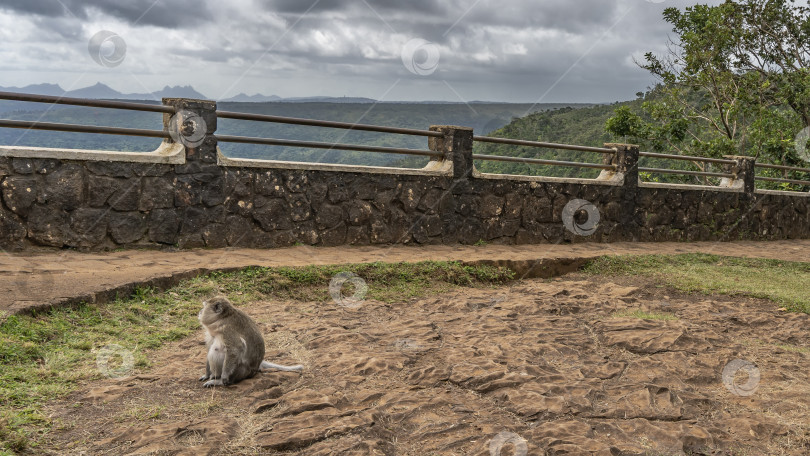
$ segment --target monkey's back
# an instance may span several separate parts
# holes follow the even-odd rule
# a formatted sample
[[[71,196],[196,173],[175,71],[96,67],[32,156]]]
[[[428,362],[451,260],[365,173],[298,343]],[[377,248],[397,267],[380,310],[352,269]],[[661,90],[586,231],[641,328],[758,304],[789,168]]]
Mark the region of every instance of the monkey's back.
[[[222,334],[223,340],[229,352],[235,355],[238,353],[237,360],[240,366],[237,370],[237,375],[238,379],[233,380],[236,381],[246,378],[251,377],[257,373],[265,354],[265,345],[263,337],[258,326],[247,314],[232,306],[232,313],[228,317],[231,330]]]

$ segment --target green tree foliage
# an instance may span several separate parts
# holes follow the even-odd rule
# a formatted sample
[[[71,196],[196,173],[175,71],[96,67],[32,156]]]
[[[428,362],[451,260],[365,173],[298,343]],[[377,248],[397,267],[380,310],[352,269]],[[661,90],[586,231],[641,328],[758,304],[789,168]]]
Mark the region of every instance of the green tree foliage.
[[[754,156],[761,162],[803,167],[810,166],[806,157],[799,156],[793,140],[799,132],[810,125],[810,74],[806,65],[810,59],[810,7],[793,0],[728,0],[719,6],[697,5],[683,9],[667,8],[663,16],[673,27],[678,40],[669,42],[669,52],[662,57],[648,52],[640,66],[659,78],[660,84],[646,94],[641,114],[621,107],[606,123],[606,130],[618,138],[626,136],[654,150],[709,157],[728,155]],[[760,174],[807,180],[807,174],[765,170]]]
[[[613,111],[614,105],[597,105],[591,107],[575,109],[565,108],[534,113],[524,117],[515,119],[509,124],[491,133],[489,136],[545,142],[602,147],[604,143],[612,139],[603,127]],[[596,153],[488,143],[475,143],[473,152],[477,154],[510,156],[580,162],[601,163],[603,155]],[[599,170],[584,168],[564,167],[494,161],[484,161],[476,160],[475,165],[480,172],[503,174],[538,175],[556,177],[594,178],[599,175]]]

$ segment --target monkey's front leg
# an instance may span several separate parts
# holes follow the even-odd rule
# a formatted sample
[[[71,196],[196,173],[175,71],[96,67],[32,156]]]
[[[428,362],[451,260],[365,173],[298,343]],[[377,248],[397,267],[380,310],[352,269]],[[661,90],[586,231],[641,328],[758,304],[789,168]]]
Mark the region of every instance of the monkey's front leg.
[[[203,381],[208,380],[211,376],[210,362],[207,359],[206,364],[206,370],[205,375],[204,375],[197,380],[199,381]]]
[[[227,353],[223,359],[219,377],[206,381],[203,385],[204,387],[223,386],[227,386],[231,383],[229,380],[231,376],[237,365],[237,362],[228,362],[228,358]]]

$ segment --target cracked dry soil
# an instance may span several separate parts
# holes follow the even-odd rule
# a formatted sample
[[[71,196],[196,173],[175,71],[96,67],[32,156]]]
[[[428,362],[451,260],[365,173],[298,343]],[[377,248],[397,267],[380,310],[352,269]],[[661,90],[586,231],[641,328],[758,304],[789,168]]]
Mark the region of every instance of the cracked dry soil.
[[[149,354],[154,368],[134,376],[99,381],[48,407],[56,423],[41,451],[57,454],[152,454],[156,455],[249,454],[340,455],[521,455],[523,446],[492,439],[507,431],[524,439],[527,455],[810,455],[810,315],[783,312],[772,302],[750,298],[680,294],[642,278],[610,279],[571,275],[551,281],[529,280],[498,289],[462,289],[410,302],[389,304],[368,300],[354,310],[326,302],[257,302],[243,307],[262,327],[272,362],[306,364],[305,373],[263,373],[232,387],[206,390],[196,381],[204,368],[203,332]],[[755,364],[760,374],[759,386],[748,396],[735,395],[722,383],[723,368],[735,358]],[[650,320],[613,316],[618,312],[637,309],[670,313],[675,320]],[[729,381],[746,383],[739,375]]]

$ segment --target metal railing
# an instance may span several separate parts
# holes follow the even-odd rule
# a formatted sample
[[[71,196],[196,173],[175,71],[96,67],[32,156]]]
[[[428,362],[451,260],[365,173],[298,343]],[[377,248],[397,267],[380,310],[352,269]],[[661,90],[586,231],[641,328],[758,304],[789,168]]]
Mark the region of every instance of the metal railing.
[[[334,128],[433,137],[441,137],[442,133],[433,131],[318,120],[248,113],[240,113],[225,111],[216,111],[216,115],[221,118]],[[223,142],[344,150],[424,156],[435,158],[443,156],[440,152],[426,150],[333,143],[224,135],[216,135],[216,140]],[[4,92],[0,91],[0,100],[31,102],[153,112],[174,114],[177,110],[171,106],[112,100],[102,100]],[[0,119],[0,127],[11,128],[99,134],[122,135],[171,139],[170,133],[164,130],[156,130],[46,122]]]
[[[57,104],[117,109],[157,112],[164,113],[174,114],[176,111],[174,107],[160,104],[151,104],[112,100],[87,99],[55,96],[29,94],[6,92],[0,91],[0,99],[5,100]]]
[[[437,131],[289,117],[263,114],[234,112],[217,110],[215,115],[219,118],[330,128],[439,138],[444,136],[442,132]],[[214,135],[219,142],[325,149],[331,149],[422,156],[433,158],[443,158],[443,152],[430,150],[270,138],[227,135]],[[42,103],[175,114],[176,110],[174,106],[125,101],[88,99],[7,92],[0,91],[0,100]],[[165,130],[158,130],[31,121],[0,119],[0,128],[9,128],[148,137],[171,139],[171,134]],[[617,153],[613,148],[584,146],[474,135],[472,141],[479,142],[596,153],[611,155]],[[472,154],[473,160],[509,162],[542,165],[612,170],[616,170],[617,166],[613,164],[567,161],[535,158],[479,154]],[[640,157],[697,162],[718,165],[736,165],[734,160],[648,152],[639,152]],[[637,171],[658,174],[677,174],[702,177],[727,178],[738,178],[734,173],[639,167]],[[810,186],[810,180],[806,180],[754,175],[756,181],[783,183]],[[810,174],[810,168],[756,163],[757,168]]]
[[[492,143],[523,146],[540,148],[557,149],[598,153],[607,154],[615,154],[615,149],[586,146],[582,146],[535,141],[521,140],[483,136],[474,135],[473,141],[488,143]],[[578,162],[507,156],[479,154],[472,154],[473,160],[513,162],[531,164],[570,167],[599,169],[608,170],[616,170],[617,166],[610,164],[601,164],[585,162]]]
[[[473,159],[487,161],[494,161],[515,162],[531,164],[574,167],[589,168],[612,170],[616,170],[616,165],[588,163],[589,162],[575,162],[552,160],[529,158],[519,157],[503,156],[476,154],[472,154]]]
[[[761,163],[755,163],[755,168],[772,169],[788,172],[801,172],[810,175],[810,168],[805,168],[790,166]],[[759,176],[755,175],[755,180],[767,182],[783,183],[810,186],[810,180],[804,180],[784,178],[779,178],[764,176]]]
[[[164,138],[171,138],[169,132],[161,130],[138,129],[118,127],[98,126],[58,123],[40,122],[0,119],[0,127],[56,131],[102,134],[121,135]]]
[[[318,142],[280,139],[256,137],[235,136],[223,135],[216,135],[217,142],[225,142],[282,146],[345,150],[399,154],[425,156],[438,158],[443,157],[443,153],[426,150],[360,145]]]
[[[639,157],[644,157],[684,161],[709,163],[709,164],[732,165],[736,164],[735,160],[682,155],[647,152],[639,152]],[[728,178],[732,179],[737,177],[734,173],[698,171],[640,167],[639,166],[638,171],[656,174],[676,174],[703,177],[709,177]]]
[[[18,101],[81,106],[101,108],[131,110],[175,114],[175,108],[171,106],[122,101],[86,99],[5,92],[0,91],[0,100]],[[84,133],[118,135],[163,138],[167,139],[171,137],[168,131],[162,130],[139,129],[118,127],[86,125],[32,121],[27,121],[4,119],[0,119],[0,127],[34,130],[43,130]]]
[[[217,118],[224,118],[255,121],[290,124],[332,128],[354,130],[410,135],[434,137],[443,137],[441,132],[408,128],[390,127],[353,123],[332,121],[328,121],[261,114],[247,113],[241,113],[216,110]]]
[[[365,124],[298,118],[263,114],[230,112],[217,110],[215,115],[219,118],[298,125],[386,133],[432,137],[442,137],[443,133],[434,131],[405,128],[378,126]],[[324,149],[349,150],[354,151],[422,156],[437,158],[443,157],[442,153],[428,150],[336,143],[331,143],[284,139],[227,135],[216,135],[216,141],[238,143]]]
[[[711,172],[682,170],[666,169],[656,168],[638,167],[639,172],[643,172],[663,174],[675,174],[696,176],[703,177],[735,178],[735,174],[727,173]]]

